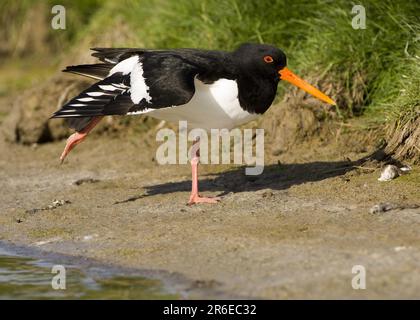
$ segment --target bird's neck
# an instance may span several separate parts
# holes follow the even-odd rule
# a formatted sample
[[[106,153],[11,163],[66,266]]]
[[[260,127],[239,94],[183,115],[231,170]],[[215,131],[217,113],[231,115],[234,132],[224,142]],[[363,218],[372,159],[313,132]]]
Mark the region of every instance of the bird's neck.
[[[251,113],[264,114],[262,113],[266,112],[271,105],[275,97],[277,89],[278,80],[274,79],[270,79],[262,77],[256,77],[252,75],[242,74],[237,78],[238,88],[238,95],[240,104],[243,109]]]

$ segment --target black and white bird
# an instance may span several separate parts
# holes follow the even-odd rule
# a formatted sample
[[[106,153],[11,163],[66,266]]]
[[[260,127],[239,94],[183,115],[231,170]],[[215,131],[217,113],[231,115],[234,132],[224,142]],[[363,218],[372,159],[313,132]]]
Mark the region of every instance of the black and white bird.
[[[66,118],[70,127],[77,131],[68,138],[66,146],[61,156],[61,162],[74,146],[81,142],[103,117],[109,115],[135,115],[146,114],[152,117],[168,121],[187,121],[188,128],[219,129],[232,129],[254,119],[269,109],[275,97],[279,80],[285,80],[297,86],[323,101],[330,104],[335,104],[333,100],[292,73],[286,66],[286,55],[279,49],[271,45],[259,44],[244,44],[232,52],[191,49],[155,50],[132,48],[95,48],[92,55],[99,59],[101,63],[66,67],[64,71],[90,77],[98,81],[65,104],[62,108],[53,114],[52,118]],[[199,141],[197,141],[191,160],[192,170],[192,190],[189,203],[214,203],[220,199],[201,197],[198,192],[198,183]]]

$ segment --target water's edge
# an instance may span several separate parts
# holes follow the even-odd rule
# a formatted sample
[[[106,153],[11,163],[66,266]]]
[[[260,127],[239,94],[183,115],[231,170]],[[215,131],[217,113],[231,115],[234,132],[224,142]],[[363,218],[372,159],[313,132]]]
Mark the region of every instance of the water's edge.
[[[214,289],[204,288],[195,281],[188,279],[182,275],[161,270],[146,270],[121,267],[80,256],[71,256],[43,250],[39,248],[19,245],[0,241],[0,299],[179,299],[198,298],[202,299],[211,298],[230,298],[226,294]],[[54,267],[60,269],[63,265],[66,275],[66,290],[53,290],[51,280],[61,272],[56,270],[52,273]]]

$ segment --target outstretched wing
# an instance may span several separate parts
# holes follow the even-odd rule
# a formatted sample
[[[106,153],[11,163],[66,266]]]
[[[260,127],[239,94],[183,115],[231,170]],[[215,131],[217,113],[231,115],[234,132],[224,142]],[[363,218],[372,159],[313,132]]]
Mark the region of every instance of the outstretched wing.
[[[90,117],[106,115],[121,115],[135,113],[144,113],[156,109],[186,104],[192,97],[194,93],[194,78],[199,72],[198,66],[189,64],[186,60],[179,56],[166,51],[147,51],[139,49],[94,49],[98,52],[92,54],[106,63],[68,67],[65,71],[88,76],[99,81],[72,99],[53,114],[52,118],[71,118]]]

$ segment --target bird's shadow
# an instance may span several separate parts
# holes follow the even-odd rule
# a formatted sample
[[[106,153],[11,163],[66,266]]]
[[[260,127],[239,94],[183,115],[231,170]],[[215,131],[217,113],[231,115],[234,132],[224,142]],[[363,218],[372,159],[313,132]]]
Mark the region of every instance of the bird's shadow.
[[[265,167],[262,174],[255,176],[246,176],[244,173],[244,167],[241,167],[217,174],[209,174],[204,179],[200,179],[199,184],[200,191],[221,192],[220,196],[226,195],[227,193],[234,192],[255,191],[263,189],[282,190],[288,189],[292,186],[310,182],[320,181],[332,177],[342,176],[348,172],[357,169],[366,162],[371,160],[382,161],[385,159],[390,159],[383,149],[379,149],[370,155],[355,161],[319,161],[306,163],[290,164],[273,164]],[[159,194],[166,194],[191,190],[191,180],[185,180],[186,181],[164,183],[146,186],[144,188],[147,192],[142,196],[151,196]],[[391,158],[391,162],[395,162]]]

